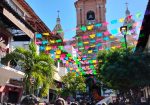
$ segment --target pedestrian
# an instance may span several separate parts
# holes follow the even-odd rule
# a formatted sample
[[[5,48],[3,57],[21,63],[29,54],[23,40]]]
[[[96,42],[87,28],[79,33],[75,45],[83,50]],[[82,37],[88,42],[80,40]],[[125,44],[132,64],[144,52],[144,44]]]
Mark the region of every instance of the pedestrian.
[[[70,104],[72,105],[78,105],[78,104],[74,102],[72,103]]]
[[[112,105],[114,104],[110,102],[108,105]]]
[[[102,103],[102,105],[108,105],[106,103]]]
[[[87,105],[87,103],[84,99],[81,103],[81,105]]]
[[[64,99],[62,98],[58,98],[55,102],[55,104],[53,105],[66,105],[66,103]]]

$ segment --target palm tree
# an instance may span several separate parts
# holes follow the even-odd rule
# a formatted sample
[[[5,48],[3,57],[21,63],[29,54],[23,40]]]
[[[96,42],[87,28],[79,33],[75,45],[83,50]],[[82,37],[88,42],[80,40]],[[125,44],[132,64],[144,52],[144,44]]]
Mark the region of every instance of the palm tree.
[[[41,53],[38,55],[36,51],[37,51],[36,46],[32,43],[30,44],[29,45],[29,49],[27,50],[23,48],[17,48],[12,52],[6,55],[3,59],[4,62],[7,63],[12,60],[17,62],[16,63],[21,67],[21,70],[25,73],[24,80],[24,89],[26,94],[30,94],[35,92],[32,91],[39,89],[37,88],[41,87],[41,93],[42,96],[46,96],[50,87],[51,83],[52,85],[53,79],[54,67],[54,63],[52,59],[49,55],[42,53]],[[32,80],[33,78],[34,80],[33,82]],[[35,90],[30,90],[33,89]],[[33,83],[34,82],[34,85]]]

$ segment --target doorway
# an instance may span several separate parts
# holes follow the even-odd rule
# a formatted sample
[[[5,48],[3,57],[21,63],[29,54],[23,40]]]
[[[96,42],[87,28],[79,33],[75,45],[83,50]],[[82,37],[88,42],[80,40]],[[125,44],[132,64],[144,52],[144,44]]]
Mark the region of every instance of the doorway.
[[[9,91],[8,94],[8,103],[17,103],[19,98],[19,93],[14,91]]]

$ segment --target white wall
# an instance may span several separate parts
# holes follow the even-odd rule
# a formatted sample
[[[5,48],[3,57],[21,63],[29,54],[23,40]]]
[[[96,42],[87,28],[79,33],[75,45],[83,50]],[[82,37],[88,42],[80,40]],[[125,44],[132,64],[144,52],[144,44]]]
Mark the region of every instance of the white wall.
[[[10,41],[10,47],[12,52],[16,47],[22,47],[26,49],[28,49],[28,48],[30,41],[18,41],[20,42],[16,41],[12,41],[11,43]]]

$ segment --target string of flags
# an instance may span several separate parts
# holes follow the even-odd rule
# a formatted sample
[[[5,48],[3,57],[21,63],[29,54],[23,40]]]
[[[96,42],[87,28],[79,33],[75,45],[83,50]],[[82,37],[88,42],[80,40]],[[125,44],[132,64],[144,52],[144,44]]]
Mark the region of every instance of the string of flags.
[[[65,42],[63,40],[59,39],[56,40],[52,39],[48,39],[42,37],[47,37],[51,35],[51,34],[55,34],[56,32],[51,33],[38,33],[35,35],[36,39],[37,39],[36,44],[39,45],[39,50],[51,55],[53,59],[58,61],[64,63],[65,65],[68,69],[68,71],[72,72],[76,72],[77,76],[79,74],[96,74],[96,70],[95,69],[97,62],[96,58],[95,58],[88,60],[88,57],[85,55],[81,57],[80,55],[84,55],[83,54],[86,50],[88,54],[92,54],[95,51],[104,50],[103,45],[106,44],[114,42],[118,42],[123,43],[124,41],[124,39],[123,38],[114,40],[112,40],[114,37],[120,35],[120,30],[118,29],[114,29],[109,32],[108,30],[103,32],[98,32],[88,35],[84,35],[79,37],[75,37],[78,39],[82,39],[83,41],[84,42],[79,41],[77,44],[75,43],[72,44],[72,46],[79,46],[79,50],[77,49],[75,50],[79,53],[78,57],[75,57],[69,53],[68,54],[64,47],[65,46],[57,46],[57,44]],[[84,31],[88,31],[99,28],[104,27],[105,27],[109,24],[113,24],[122,23],[124,22],[125,18],[119,18],[121,19],[116,19],[111,21],[110,23],[106,22],[94,24],[95,25],[82,26],[75,28],[71,29],[71,31],[80,30],[84,32]],[[120,45],[110,47],[113,49],[123,47],[126,45],[122,44]],[[139,12],[135,15],[138,20],[141,17],[141,13]],[[138,26],[140,22],[135,22],[132,26],[136,27]],[[129,35],[135,31],[134,29],[129,31],[128,32]],[[61,33],[65,31],[60,30],[56,33]],[[137,35],[132,36],[136,39],[137,39]],[[89,48],[93,48],[95,47],[98,49],[90,49],[89,51]],[[86,66],[77,66],[75,65],[80,65],[82,64]],[[131,15],[126,18],[130,18],[134,15]],[[111,49],[108,47],[104,49],[107,50]],[[134,44],[137,44],[137,41],[135,41]],[[141,35],[138,37],[143,37],[143,35]],[[83,52],[79,51],[81,50],[85,50]],[[74,40],[75,40],[75,38],[71,39]],[[131,26],[131,24],[128,25]],[[69,31],[68,29],[67,31]],[[96,56],[95,54],[94,56]]]
[[[131,18],[134,16],[135,16],[136,19],[141,19],[139,18],[143,15],[142,14],[141,12],[137,12],[135,15],[129,15],[129,16],[124,18],[124,17],[118,19],[114,19],[109,22],[97,23],[93,25],[90,25],[90,24],[86,26],[81,26],[74,28],[70,29],[66,29],[63,31],[64,30],[59,30],[56,32],[52,32],[51,34],[62,33],[70,31],[75,31],[79,30],[83,31],[90,30],[102,27],[106,27],[109,23],[109,25],[113,25],[119,23],[123,23],[126,18],[130,19]],[[136,27],[137,25],[136,24],[142,22],[140,21],[135,23]],[[45,33],[44,35],[50,35],[49,33]]]
[[[53,59],[57,60],[63,63],[68,67],[69,71],[76,72],[77,74],[81,73],[82,74],[92,74],[90,73],[96,74],[96,69],[95,71],[96,63],[97,63],[95,59],[96,59],[96,58],[93,60],[87,60],[86,56],[85,58],[84,56],[81,60],[81,57],[73,57],[71,54],[67,53],[69,54],[65,54],[63,53],[68,51],[65,51],[64,47],[62,46],[51,45],[51,44],[63,42],[63,41],[59,39],[59,41],[57,40],[50,40],[37,41],[36,44],[40,45],[39,49],[41,50],[39,51],[43,51],[48,54],[51,54]],[[93,53],[93,50],[89,50],[87,49],[91,47],[95,47],[96,46],[92,46],[86,45],[88,46],[83,47],[83,43],[86,43],[84,42],[80,42],[79,41],[78,46],[80,46],[84,49],[88,50],[88,53],[91,54]],[[80,63],[85,64],[83,63],[88,64],[92,64],[93,62],[94,66],[83,66],[82,68],[80,67],[81,68],[76,67],[72,67],[73,65],[82,64]],[[85,42],[88,43],[94,43],[97,41],[91,38],[90,42]],[[122,46],[112,46],[111,48],[113,48],[113,49],[121,47]],[[105,42],[101,43],[95,44],[98,46],[103,46],[101,45]],[[113,37],[115,36],[110,36],[104,39],[103,40],[105,40],[109,38]],[[42,36],[40,35],[45,36],[42,34],[36,34],[36,36]],[[112,41],[108,41],[104,43],[110,43],[114,41]],[[125,41],[122,39],[119,41],[123,42]],[[100,48],[96,51],[100,50],[104,50],[101,48]],[[42,40],[41,37],[37,37],[38,40],[40,38]],[[85,73],[84,69],[88,70]],[[104,49],[106,50],[111,49],[109,48]],[[101,38],[100,42],[102,40],[102,39]],[[116,41],[115,39],[114,43]],[[78,51],[78,49],[75,50]],[[96,39],[98,40],[100,39]],[[118,41],[120,40],[116,40]],[[81,53],[80,54],[81,56]],[[69,66],[70,65],[72,66]]]
[[[91,33],[90,38],[94,38],[95,36],[99,37],[101,37],[103,33],[104,36],[110,35],[111,34],[115,36],[115,35],[120,34],[120,29],[118,28],[119,29],[114,29],[110,30],[110,33],[108,30],[102,33],[103,32],[97,32],[96,35],[94,34],[92,34]],[[94,28],[86,28],[86,26],[82,26],[81,25],[80,30],[84,32],[88,30],[89,31],[95,29],[94,25],[89,26]],[[42,38],[42,35],[46,36],[50,36],[52,34],[46,33],[41,33],[43,34],[38,34],[37,33],[36,38]],[[133,27],[138,27],[141,21],[139,22],[135,22],[133,25]],[[86,35],[82,37],[84,38],[82,39],[86,39],[89,37]],[[129,31],[132,33],[134,32],[134,29]],[[133,24],[128,24],[127,28],[128,27],[129,27]],[[140,30],[141,30],[141,27],[137,28]],[[62,41],[58,40],[56,41],[60,42]],[[102,28],[100,27],[95,27],[98,28]],[[130,34],[129,32],[128,34]]]

